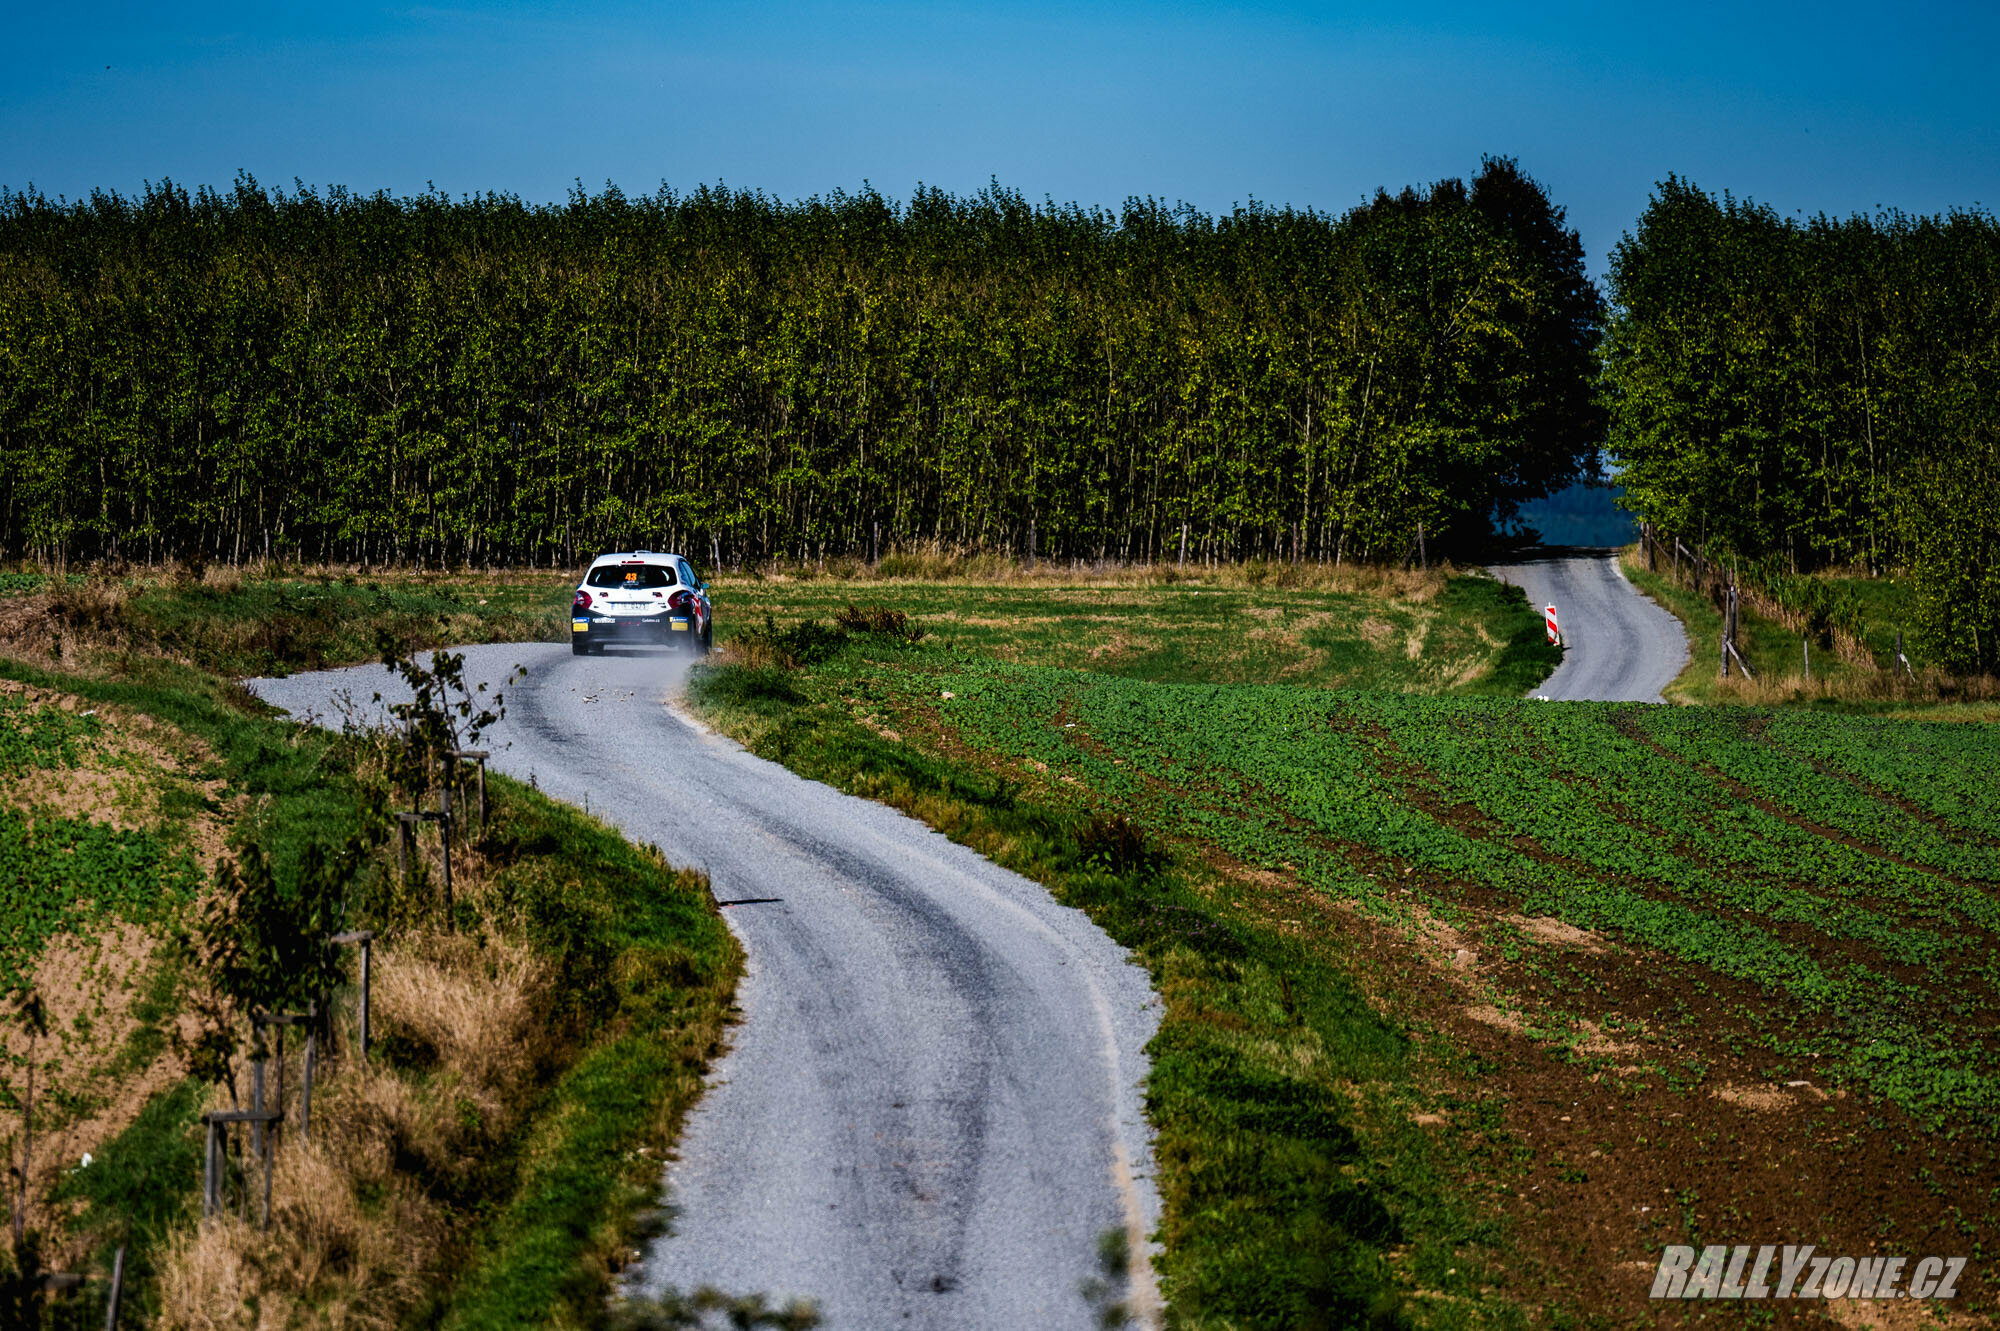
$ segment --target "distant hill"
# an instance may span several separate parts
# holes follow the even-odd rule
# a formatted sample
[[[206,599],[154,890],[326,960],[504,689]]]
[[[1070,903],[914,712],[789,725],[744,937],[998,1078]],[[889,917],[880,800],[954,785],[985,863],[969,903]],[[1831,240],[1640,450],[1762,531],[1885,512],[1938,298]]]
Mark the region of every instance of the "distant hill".
[[[1503,534],[1524,534],[1528,529],[1537,532],[1545,545],[1618,546],[1637,540],[1638,524],[1633,515],[1615,506],[1623,492],[1623,487],[1583,483],[1571,486],[1546,499],[1524,505],[1515,521],[1506,525]]]

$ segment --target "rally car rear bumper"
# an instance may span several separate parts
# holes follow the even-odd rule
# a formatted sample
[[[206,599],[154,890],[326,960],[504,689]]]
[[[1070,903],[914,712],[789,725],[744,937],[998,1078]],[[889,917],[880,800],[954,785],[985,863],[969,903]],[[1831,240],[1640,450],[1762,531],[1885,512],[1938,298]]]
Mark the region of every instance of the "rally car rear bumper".
[[[661,614],[622,616],[577,615],[572,617],[572,638],[591,644],[646,644],[659,645],[692,640],[697,630],[693,617],[687,615]]]

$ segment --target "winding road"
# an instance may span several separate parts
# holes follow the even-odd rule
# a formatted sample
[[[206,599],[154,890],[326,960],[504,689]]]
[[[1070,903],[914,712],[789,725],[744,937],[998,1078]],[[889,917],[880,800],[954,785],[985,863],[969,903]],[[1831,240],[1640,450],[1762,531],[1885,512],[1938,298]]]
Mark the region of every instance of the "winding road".
[[[1564,639],[1564,660],[1534,694],[1551,700],[1664,702],[1663,690],[1688,664],[1691,649],[1678,618],[1635,589],[1620,569],[1616,549],[1555,548],[1529,560],[1489,567],[1495,577],[1523,588],[1536,611],[1554,604]]]
[[[1136,1258],[1124,1297],[1146,1325],[1158,1321],[1150,1258],[1159,1209],[1140,1088],[1159,1009],[1145,973],[1080,912],[1057,905],[1046,891],[890,809],[800,778],[701,727],[673,705],[686,662],[657,655],[574,657],[564,643],[467,648],[466,677],[506,691],[506,720],[487,735],[495,767],[605,818],[633,840],[656,843],[674,864],[705,869],[749,960],[737,1000],[744,1016],[688,1123],[664,1185],[673,1225],[638,1267],[638,1289],[700,1288],[816,1301],[831,1331],[889,1328],[1081,1328],[1099,1324],[1085,1285],[1100,1278],[1099,1243],[1109,1231],[1123,1231]],[[395,697],[387,671],[373,666],[248,682],[257,695],[306,719],[336,718],[343,698]]]

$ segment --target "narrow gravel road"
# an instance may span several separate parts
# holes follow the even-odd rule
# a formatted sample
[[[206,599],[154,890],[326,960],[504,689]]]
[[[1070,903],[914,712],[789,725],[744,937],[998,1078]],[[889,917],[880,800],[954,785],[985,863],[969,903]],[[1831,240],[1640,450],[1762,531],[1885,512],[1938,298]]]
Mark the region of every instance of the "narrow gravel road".
[[[1496,577],[1523,588],[1537,613],[1553,603],[1566,642],[1563,662],[1534,694],[1553,700],[1664,702],[1662,691],[1689,663],[1689,645],[1678,619],[1635,589],[1620,570],[1615,549],[1551,549],[1544,557],[1489,568]]]
[[[884,1328],[1081,1328],[1098,1324],[1083,1286],[1097,1276],[1100,1238],[1120,1230],[1145,1254],[1159,1213],[1139,1086],[1159,1011],[1145,974],[1079,912],[1056,905],[1046,891],[889,809],[801,779],[700,728],[671,705],[685,662],[657,655],[575,657],[561,643],[468,648],[467,677],[498,687],[518,662],[528,676],[505,688],[507,719],[488,736],[497,767],[659,846],[675,864],[705,869],[749,958],[738,1025],[665,1178],[673,1230],[648,1253],[634,1284],[646,1290],[701,1287],[817,1301],[832,1331]],[[333,718],[343,692],[362,704],[394,682],[380,666],[249,681],[256,694],[302,717]],[[1127,1298],[1149,1324],[1157,1304],[1148,1261],[1138,1259]]]

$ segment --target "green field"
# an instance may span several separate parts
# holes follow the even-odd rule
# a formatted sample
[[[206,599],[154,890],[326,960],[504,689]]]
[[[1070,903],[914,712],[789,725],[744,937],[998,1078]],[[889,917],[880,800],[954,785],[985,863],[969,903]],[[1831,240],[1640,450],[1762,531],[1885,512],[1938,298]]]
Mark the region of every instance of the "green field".
[[[937,582],[898,579],[729,577],[717,580],[718,634],[724,642],[757,628],[766,615],[780,628],[809,619],[832,619],[857,601],[916,617],[933,643],[999,661],[1099,671],[1137,680],[1217,683],[1285,683],[1318,688],[1365,687],[1420,693],[1521,694],[1537,684],[1560,659],[1545,643],[1540,620],[1518,591],[1481,574],[1384,576],[1269,567],[1264,582],[1251,570],[1180,578],[1171,569],[1116,578],[1053,571],[1031,578]]]
[[[1164,1282],[1187,1326],[1292,1325],[1273,1306],[1400,1307],[1402,1317],[1438,1325],[1647,1315],[1643,1281],[1600,1274],[1651,1262],[1664,1242],[1804,1241],[1859,1252],[1954,1244],[1985,1254],[2000,1240],[1992,1128],[2000,1109],[1999,963],[2000,737],[1990,727],[1775,709],[1570,704],[1218,681],[1199,652],[1188,683],[1144,653],[1141,675],[1036,663],[1080,654],[1045,626],[963,633],[963,599],[935,637],[812,634],[804,664],[726,665],[701,677],[695,696],[720,725],[796,769],[903,807],[1054,887],[1146,957],[1167,1004],[1152,1100],[1168,1209]],[[1258,1225],[1310,1178],[1365,1179],[1378,1220],[1304,1232]],[[1237,1259],[1274,1274],[1252,1296],[1218,1274]],[[1246,1098],[1298,1116],[1243,1116]],[[1413,1142],[1411,1120],[1446,1125]]]

